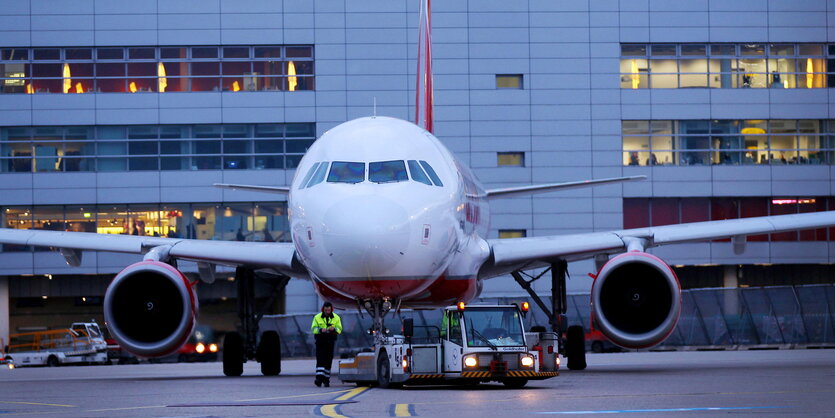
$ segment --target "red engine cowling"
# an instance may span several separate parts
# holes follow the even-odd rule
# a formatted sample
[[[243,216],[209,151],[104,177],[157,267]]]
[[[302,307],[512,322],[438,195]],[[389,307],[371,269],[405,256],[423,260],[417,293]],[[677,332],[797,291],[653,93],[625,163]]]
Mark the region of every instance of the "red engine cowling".
[[[668,337],[677,323],[681,309],[681,288],[677,278],[672,270],[662,259],[643,252],[633,251],[616,256],[608,261],[600,270],[593,284],[591,298],[593,319],[598,329],[615,344],[628,348],[644,348],[656,345]]]
[[[124,349],[136,355],[148,357],[164,356],[173,352],[180,348],[190,336],[196,323],[198,308],[197,298],[190,282],[180,271],[167,264],[154,261],[143,261],[129,266],[119,273],[110,284],[106,292],[104,302],[104,313],[109,331]]]

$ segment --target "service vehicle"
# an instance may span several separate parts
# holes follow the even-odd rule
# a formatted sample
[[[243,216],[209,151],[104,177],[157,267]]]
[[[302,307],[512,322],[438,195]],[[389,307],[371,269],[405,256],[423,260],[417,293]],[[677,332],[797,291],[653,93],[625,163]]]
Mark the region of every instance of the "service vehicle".
[[[553,332],[524,333],[522,318],[525,313],[516,305],[489,305],[469,306],[462,303],[444,308],[441,323],[437,326],[414,326],[412,318],[403,320],[403,335],[378,335],[373,352],[361,352],[352,359],[339,361],[339,377],[341,381],[363,385],[376,384],[384,388],[398,387],[404,384],[477,384],[483,382],[498,381],[511,388],[523,387],[531,380],[547,379],[559,375],[558,336]]]
[[[10,335],[10,342],[6,355],[6,361],[13,361],[14,367],[31,366],[47,366],[52,367],[64,364],[108,364],[107,346],[97,322],[78,322],[72,324],[70,328],[53,330],[21,333]]]
[[[6,352],[8,348],[5,344],[4,340],[0,337],[0,365],[6,365],[9,369],[14,368],[14,364],[10,361],[12,360],[6,356]]]

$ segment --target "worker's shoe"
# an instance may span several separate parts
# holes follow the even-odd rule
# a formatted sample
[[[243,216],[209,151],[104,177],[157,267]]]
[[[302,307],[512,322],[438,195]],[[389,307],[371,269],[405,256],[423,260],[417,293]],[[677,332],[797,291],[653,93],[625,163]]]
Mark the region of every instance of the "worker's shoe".
[[[330,387],[330,380],[328,379],[326,379],[322,382],[324,383],[324,387]]]
[[[321,377],[317,375],[314,382],[317,387],[321,387],[322,385],[322,381]],[[327,388],[327,385],[326,386]]]

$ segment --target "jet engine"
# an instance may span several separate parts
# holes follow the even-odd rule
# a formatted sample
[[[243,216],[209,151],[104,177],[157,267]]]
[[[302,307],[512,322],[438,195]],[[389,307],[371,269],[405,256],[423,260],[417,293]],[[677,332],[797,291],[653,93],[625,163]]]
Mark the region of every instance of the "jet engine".
[[[615,344],[628,348],[645,348],[658,344],[668,337],[677,323],[681,309],[681,289],[677,278],[669,265],[657,257],[643,252],[631,251],[617,256],[608,261],[599,271],[592,288],[592,312],[597,328]]]
[[[177,269],[167,264],[155,261],[143,261],[128,266],[117,275],[107,289],[104,301],[104,313],[109,331],[124,349],[139,356],[154,357],[167,355],[180,348],[190,336],[196,323],[198,308],[197,299],[190,281]]]

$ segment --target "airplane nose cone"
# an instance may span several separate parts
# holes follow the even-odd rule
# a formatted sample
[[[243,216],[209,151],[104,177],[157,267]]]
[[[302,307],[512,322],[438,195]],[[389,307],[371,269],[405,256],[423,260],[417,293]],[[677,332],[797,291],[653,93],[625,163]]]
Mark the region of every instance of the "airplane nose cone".
[[[324,246],[332,262],[342,269],[346,276],[360,278],[383,277],[391,274],[391,270],[402,261],[409,246],[410,234],[410,226],[406,210],[393,200],[376,196],[363,196],[350,198],[337,203],[327,210],[323,232]]]

